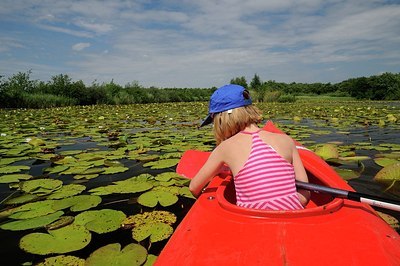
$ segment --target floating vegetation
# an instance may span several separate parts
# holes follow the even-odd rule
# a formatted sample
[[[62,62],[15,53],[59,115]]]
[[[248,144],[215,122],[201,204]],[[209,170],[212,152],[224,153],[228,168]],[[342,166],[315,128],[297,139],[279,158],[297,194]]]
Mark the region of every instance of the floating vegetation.
[[[86,261],[85,265],[94,265],[119,265],[123,266],[136,265],[141,265],[146,262],[147,256],[147,251],[142,245],[132,243],[126,246],[121,250],[121,245],[118,243],[112,243],[98,249],[92,253]]]
[[[42,255],[55,254],[64,254],[73,251],[79,250],[83,248],[89,244],[91,240],[91,234],[84,226],[73,224],[61,228],[54,230],[49,230],[48,233],[32,233],[25,236],[21,238],[20,243],[20,247],[25,251],[34,254]]]
[[[142,214],[138,214],[129,217],[124,220],[122,225],[124,228],[128,228],[132,227],[132,237],[137,241],[142,241],[150,236],[150,242],[152,243],[160,241],[168,238],[172,234],[173,230],[171,225],[175,223],[177,218],[176,218],[175,214],[165,211],[154,211],[152,212],[146,212]]]
[[[159,251],[150,243],[159,242],[161,247],[172,233],[177,220],[181,219],[194,200],[188,188],[188,181],[175,173],[175,167],[184,151],[191,149],[211,151],[215,144],[211,127],[197,128],[207,111],[207,104],[198,102],[109,106],[78,106],[61,108],[0,110],[0,184],[2,188],[0,233],[21,235],[20,246],[7,256],[16,265],[25,262],[41,265],[64,264],[72,263],[77,265],[116,262],[135,261],[139,264],[151,265]],[[388,102],[350,102],[317,101],[311,102],[299,101],[288,106],[282,103],[255,103],[263,111],[265,119],[273,119],[276,124],[293,138],[315,151],[336,169],[338,173],[351,184],[354,180],[373,179],[387,188],[391,196],[399,196],[397,170],[394,166],[400,161],[400,146],[397,133],[400,128],[400,112],[398,103]],[[129,232],[120,230],[121,226],[132,230],[132,242],[121,246],[119,233]],[[101,248],[88,246],[93,235],[110,242]],[[80,259],[67,253],[84,248],[85,252]],[[21,249],[29,253],[45,255],[32,261]],[[374,177],[372,171],[364,171],[364,164],[374,168],[374,172],[382,171]],[[141,254],[133,259],[132,250]]]

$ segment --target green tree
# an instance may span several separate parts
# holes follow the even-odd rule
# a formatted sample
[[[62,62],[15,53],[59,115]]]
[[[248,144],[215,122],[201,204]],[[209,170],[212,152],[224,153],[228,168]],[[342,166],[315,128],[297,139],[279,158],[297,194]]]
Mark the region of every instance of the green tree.
[[[246,79],[243,75],[242,77],[238,77],[231,79],[230,84],[235,84],[240,85],[247,89],[248,87]]]
[[[262,84],[262,83],[259,76],[256,74],[255,74],[251,82],[250,83],[250,88],[256,91],[257,91],[261,88]]]
[[[70,91],[71,87],[71,80],[72,80],[68,75],[64,74],[60,74],[51,77],[51,81],[48,83],[50,90],[51,93],[56,95],[60,95],[69,97],[71,93]]]

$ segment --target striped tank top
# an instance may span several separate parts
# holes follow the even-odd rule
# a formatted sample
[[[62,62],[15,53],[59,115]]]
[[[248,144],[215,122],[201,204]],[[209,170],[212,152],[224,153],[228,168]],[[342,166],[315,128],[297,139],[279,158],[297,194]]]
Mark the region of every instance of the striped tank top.
[[[252,145],[249,157],[245,164],[234,178],[236,193],[237,205],[242,207],[265,210],[294,210],[303,209],[296,191],[294,167],[280,155],[269,145],[262,140],[259,135],[260,130],[252,133],[242,131],[241,133],[252,135]]]

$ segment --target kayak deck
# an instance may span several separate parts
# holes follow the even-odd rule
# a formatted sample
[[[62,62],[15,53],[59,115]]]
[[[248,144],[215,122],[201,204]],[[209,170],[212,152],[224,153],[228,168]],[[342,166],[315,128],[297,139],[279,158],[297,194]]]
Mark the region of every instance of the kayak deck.
[[[375,212],[365,205],[312,192],[311,200],[306,209],[297,211],[263,211],[241,208],[230,202],[234,191],[230,177],[223,178],[216,177],[203,194],[196,202],[169,241],[156,261],[156,265],[319,265],[400,265],[400,241],[399,236],[393,229],[377,216]],[[311,176],[310,181],[315,181]]]

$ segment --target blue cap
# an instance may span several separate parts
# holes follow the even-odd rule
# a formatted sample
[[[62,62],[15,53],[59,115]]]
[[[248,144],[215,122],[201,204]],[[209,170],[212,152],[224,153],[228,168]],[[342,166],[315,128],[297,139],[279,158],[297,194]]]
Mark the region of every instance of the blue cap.
[[[212,95],[210,99],[209,106],[209,114],[203,122],[200,127],[204,126],[211,123],[213,114],[223,112],[228,110],[245,106],[252,104],[252,101],[246,89],[240,85],[232,84],[228,84],[230,85],[225,85],[217,89]]]

